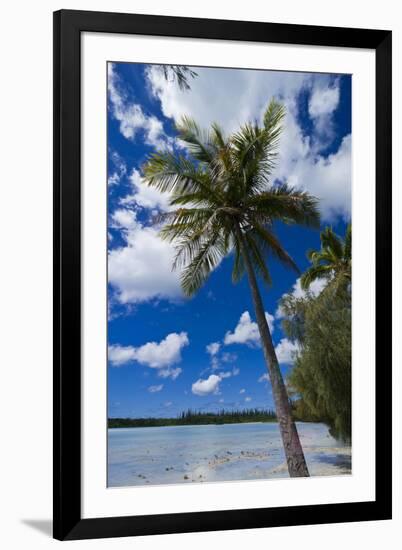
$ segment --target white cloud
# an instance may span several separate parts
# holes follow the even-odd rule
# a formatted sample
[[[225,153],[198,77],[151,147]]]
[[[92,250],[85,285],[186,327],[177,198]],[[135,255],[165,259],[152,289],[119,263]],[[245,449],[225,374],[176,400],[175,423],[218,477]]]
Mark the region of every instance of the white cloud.
[[[180,333],[170,333],[165,339],[158,343],[156,342],[149,342],[138,348],[136,348],[135,355],[135,360],[141,364],[144,364],[152,368],[159,368],[169,366],[180,361],[182,348],[189,344],[189,340],[187,335],[184,331]]]
[[[240,394],[244,394],[246,391],[243,387],[239,392]]]
[[[289,364],[293,363],[295,354],[299,351],[299,346],[295,343],[292,342],[286,338],[282,338],[275,348],[276,355],[279,363],[282,364]]]
[[[236,343],[240,344],[255,345],[260,342],[260,336],[257,323],[252,321],[249,312],[245,311],[241,316],[234,332],[227,332],[224,338],[224,344],[227,345]],[[274,317],[270,314],[266,312],[265,314],[271,333],[274,329],[273,321],[274,323]]]
[[[148,392],[153,393],[160,392],[163,388],[163,384],[159,384],[161,385],[153,385],[148,387]]]
[[[109,155],[110,160],[114,167],[113,173],[109,176],[108,181],[108,185],[112,186],[113,185],[117,185],[126,174],[127,172],[127,167],[125,163],[119,154],[115,151],[111,151]]]
[[[111,364],[117,367],[123,365],[127,363],[135,360],[135,348],[131,346],[112,345],[108,347],[108,358]]]
[[[245,402],[249,402],[253,399],[252,398],[248,396],[246,397],[245,398]]]
[[[179,366],[174,368],[168,367],[170,368],[166,368],[160,369],[158,371],[158,376],[164,378],[170,378],[175,381],[177,377],[181,374],[182,370]]]
[[[219,384],[221,381],[221,377],[212,373],[207,379],[198,379],[196,382],[192,384],[192,393],[196,395],[203,396],[210,394],[217,394],[219,391]]]
[[[115,290],[117,300],[123,304],[132,304],[149,301],[155,299],[166,299],[174,301],[183,296],[180,284],[180,271],[171,271],[175,255],[175,251],[172,244],[162,240],[159,235],[159,228],[153,226],[147,227],[136,221],[135,211],[121,208],[115,211],[112,216],[112,224],[121,229],[126,245],[110,250],[108,258],[108,272],[109,282]]]
[[[172,401],[165,401],[163,405],[166,407],[170,407],[173,403]]]
[[[220,367],[220,363],[218,358],[215,354],[214,356],[211,356],[211,360],[210,367],[212,371],[216,370]]]
[[[202,122],[204,126],[209,126],[214,122],[218,122],[229,132],[236,130],[238,126],[248,120],[259,118],[267,103],[273,95],[280,96],[295,95],[309,79],[308,75],[301,73],[289,73],[242,70],[242,69],[231,70],[204,68],[196,67],[198,76],[191,81],[191,93],[182,92],[175,81],[166,81],[160,71],[151,66],[146,74],[154,95],[161,101],[161,105],[164,115],[178,122],[184,114]],[[229,89],[231,93],[231,101],[226,97]]]
[[[139,171],[134,168],[129,178],[130,181],[133,188],[133,193],[121,199],[119,204],[126,205],[135,204],[143,208],[152,209],[157,209],[161,211],[168,211],[172,209],[169,205],[171,194],[159,192],[155,187],[152,187],[145,183]]]
[[[224,371],[222,372],[221,372],[217,375],[222,379],[233,377],[232,376],[232,372],[230,371]]]
[[[228,133],[237,130],[240,125],[247,121],[260,120],[268,102],[274,96],[285,104],[287,111],[279,152],[278,165],[273,176],[309,191],[320,199],[320,206],[324,220],[331,221],[338,215],[349,219],[351,214],[351,143],[350,136],[345,138],[338,151],[327,158],[319,154],[320,150],[328,146],[333,138],[333,115],[339,103],[340,95],[338,83],[329,75],[267,71],[233,70],[218,70],[207,68],[195,68],[199,76],[191,81],[191,94],[180,91],[176,82],[166,82],[161,72],[152,67],[146,73],[152,92],[160,101],[163,114],[178,122],[184,114],[193,117],[205,127],[209,127],[212,122],[218,122]],[[311,94],[309,100],[309,111],[315,130],[312,137],[305,136],[299,124],[297,95],[303,90],[307,90]],[[230,90],[231,101],[227,101],[227,90]]]
[[[237,359],[237,355],[234,353],[224,352],[221,357],[222,361],[226,363],[232,363],[236,361]]]
[[[310,98],[308,107],[310,116],[314,118],[330,114],[338,107],[340,94],[338,86],[334,85],[323,87],[316,87],[314,88]]]
[[[307,157],[297,160],[289,171],[287,177],[288,183],[296,187],[305,189],[319,199],[320,210],[324,220],[331,222],[335,220],[337,216],[341,216],[346,221],[350,219],[351,215],[351,134],[344,137],[337,152],[328,156],[327,158],[317,155],[308,155]]]
[[[133,229],[138,229],[139,225],[136,219],[136,212],[132,210],[125,208],[121,208],[114,211],[111,216],[111,226],[112,228],[128,230]]]
[[[325,279],[316,279],[310,284],[309,289],[309,293],[314,297],[318,296],[324,288],[327,282]],[[307,296],[307,291],[303,290],[301,286],[300,278],[298,278],[294,284],[289,294],[293,295],[297,299],[303,299]],[[279,305],[275,313],[275,319],[281,319],[285,317],[285,314],[281,306]]]
[[[309,288],[309,292],[315,297],[319,295],[324,288],[327,282],[325,279],[316,279],[310,284]],[[296,282],[293,286],[293,290],[292,294],[297,298],[305,298],[307,291],[303,290],[301,286],[300,278],[298,278]]]
[[[145,143],[158,149],[163,149],[170,148],[173,143],[173,139],[164,133],[162,122],[153,115],[149,115],[145,114],[141,106],[129,100],[127,95],[122,88],[119,78],[112,63],[108,63],[108,89],[111,108],[113,116],[120,124],[119,128],[122,135],[127,139],[134,140],[139,131],[143,131]]]
[[[264,381],[268,382],[270,381],[268,373],[265,373],[259,377],[258,380],[259,383],[266,382]]]
[[[152,368],[159,369],[158,374],[164,378],[171,377],[174,381],[181,372],[181,368],[171,368],[172,365],[181,361],[181,349],[189,344],[188,335],[184,332],[180,333],[171,333],[158,343],[156,342],[149,342],[139,347],[114,345],[109,346],[108,351],[109,360],[112,366],[120,366],[134,361]]]
[[[218,342],[214,342],[207,345],[206,348],[207,353],[208,353],[212,356],[216,355],[219,351],[220,347],[220,343]]]

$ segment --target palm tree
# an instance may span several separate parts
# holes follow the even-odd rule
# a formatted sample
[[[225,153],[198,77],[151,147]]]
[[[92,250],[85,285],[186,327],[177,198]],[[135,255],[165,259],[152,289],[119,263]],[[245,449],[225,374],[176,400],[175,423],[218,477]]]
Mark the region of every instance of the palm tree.
[[[176,81],[180,90],[183,91],[190,91],[191,87],[188,80],[195,78],[198,74],[187,66],[181,65],[157,65],[162,72],[166,81]]]
[[[184,293],[189,296],[195,294],[222,259],[233,250],[234,256],[232,279],[236,282],[247,273],[264,355],[272,387],[278,420],[290,476],[297,477],[309,475],[296,427],[292,418],[291,407],[276,355],[257,282],[257,274],[265,283],[272,283],[265,257],[268,253],[290,268],[297,270],[295,263],[279,242],[273,231],[273,223],[278,220],[288,224],[320,225],[316,199],[309,194],[284,185],[271,185],[270,179],[276,160],[278,143],[285,111],[283,106],[272,100],[266,109],[261,127],[256,123],[243,125],[238,132],[226,137],[218,125],[214,123],[209,131],[202,130],[193,119],[183,118],[177,128],[180,139],[186,144],[188,155],[176,155],[170,152],[158,152],[152,155],[144,166],[145,182],[163,192],[170,192],[173,211],[161,216],[165,224],[161,230],[161,237],[176,244],[176,255],[173,269],[182,268],[181,282]]]
[[[352,247],[352,232],[350,223],[347,227],[344,240],[334,233],[331,227],[327,227],[322,231],[320,236],[321,242],[321,249],[317,251],[311,249],[307,255],[312,264],[301,277],[301,287],[306,291],[312,282],[318,279],[327,279],[335,290],[347,288],[350,284],[352,263],[351,255]]]

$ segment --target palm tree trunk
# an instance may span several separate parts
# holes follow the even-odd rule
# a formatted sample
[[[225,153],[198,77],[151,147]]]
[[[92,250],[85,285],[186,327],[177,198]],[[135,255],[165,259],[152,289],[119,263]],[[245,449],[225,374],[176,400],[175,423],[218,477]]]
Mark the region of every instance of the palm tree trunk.
[[[292,417],[291,407],[287,392],[279,366],[274,346],[266,318],[265,313],[254,270],[242,232],[239,225],[236,230],[242,252],[250,286],[258,326],[264,355],[272,387],[277,417],[286,457],[288,469],[290,477],[308,477],[309,473],[295,423]]]

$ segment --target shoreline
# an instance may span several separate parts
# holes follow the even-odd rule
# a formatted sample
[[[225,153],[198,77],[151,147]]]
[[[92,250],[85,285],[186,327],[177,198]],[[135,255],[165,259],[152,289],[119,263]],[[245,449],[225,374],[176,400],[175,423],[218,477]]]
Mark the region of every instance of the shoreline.
[[[216,423],[210,422],[190,424],[191,423],[163,424],[147,425],[117,426],[108,426],[107,430],[116,430],[136,428],[158,428],[167,427],[171,428],[176,427],[187,427],[208,426],[226,426],[230,425],[255,424],[278,424],[277,420],[255,421],[231,422],[222,422]],[[296,423],[310,423],[307,421],[296,421]]]
[[[169,427],[174,429],[168,430],[136,430],[108,429],[108,487],[187,483],[194,483],[264,479],[287,478],[288,473],[277,422],[270,422],[248,422],[214,425],[190,426]],[[322,423],[301,422],[297,425],[311,476],[336,476],[350,475],[352,471],[352,447],[336,440],[329,434],[326,426]]]

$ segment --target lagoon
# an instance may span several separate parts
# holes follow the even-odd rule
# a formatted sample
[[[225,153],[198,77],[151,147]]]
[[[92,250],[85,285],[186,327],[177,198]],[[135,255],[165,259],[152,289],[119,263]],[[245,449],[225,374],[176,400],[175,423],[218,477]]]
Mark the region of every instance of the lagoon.
[[[113,487],[223,481],[280,478],[288,477],[286,464],[277,422],[212,425],[151,427],[147,428],[120,428],[108,430],[108,486]],[[334,439],[324,424],[299,422],[297,425],[311,476],[333,476],[351,474],[351,447]]]

